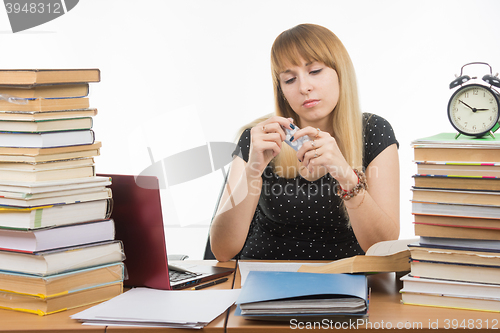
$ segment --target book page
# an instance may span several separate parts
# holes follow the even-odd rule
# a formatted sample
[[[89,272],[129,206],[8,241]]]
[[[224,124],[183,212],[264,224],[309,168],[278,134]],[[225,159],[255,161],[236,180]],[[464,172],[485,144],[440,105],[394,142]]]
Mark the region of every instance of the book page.
[[[379,242],[371,246],[366,252],[366,256],[386,256],[401,252],[408,250],[407,244],[415,243],[419,241],[418,237],[413,239],[405,239]]]

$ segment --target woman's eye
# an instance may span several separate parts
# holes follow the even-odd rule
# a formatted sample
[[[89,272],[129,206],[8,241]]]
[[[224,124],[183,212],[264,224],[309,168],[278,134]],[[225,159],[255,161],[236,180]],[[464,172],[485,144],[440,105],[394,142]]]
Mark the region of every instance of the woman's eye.
[[[295,80],[295,78],[291,78],[287,80],[285,80],[285,84],[290,84],[294,82]]]
[[[318,74],[323,70],[321,69],[316,69],[318,70],[314,70],[309,73],[311,74]]]

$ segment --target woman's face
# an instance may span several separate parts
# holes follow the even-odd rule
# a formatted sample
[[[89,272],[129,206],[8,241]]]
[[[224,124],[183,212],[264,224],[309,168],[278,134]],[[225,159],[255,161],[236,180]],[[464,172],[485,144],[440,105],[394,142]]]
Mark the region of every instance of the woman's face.
[[[337,72],[333,69],[320,62],[307,62],[301,59],[300,64],[302,65],[288,67],[284,72],[280,73],[280,83],[284,95],[292,109],[300,116],[302,124],[316,124],[321,121],[327,119],[337,104],[339,97],[339,82]]]

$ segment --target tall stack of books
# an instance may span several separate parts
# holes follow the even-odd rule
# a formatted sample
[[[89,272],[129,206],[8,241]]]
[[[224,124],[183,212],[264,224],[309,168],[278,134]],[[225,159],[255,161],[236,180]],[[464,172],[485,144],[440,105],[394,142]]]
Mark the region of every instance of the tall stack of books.
[[[93,141],[92,121],[98,110],[89,107],[89,82],[100,82],[100,73],[98,69],[78,69],[72,70],[0,70],[0,308],[44,315],[106,300],[122,293],[124,272],[122,244],[114,239],[114,221],[109,218],[111,213],[111,190],[107,187],[112,181],[108,178],[95,176],[93,157],[98,155],[102,143]]]
[[[417,165],[417,174],[413,176],[416,184],[413,188],[412,211],[414,218],[415,234],[420,237],[419,243],[410,245],[411,265],[411,273],[403,278],[402,301],[406,304],[411,304],[469,309],[487,311],[500,311],[500,137],[487,136],[482,138],[460,137],[456,139],[454,133],[443,133],[431,137],[415,140],[412,144]]]

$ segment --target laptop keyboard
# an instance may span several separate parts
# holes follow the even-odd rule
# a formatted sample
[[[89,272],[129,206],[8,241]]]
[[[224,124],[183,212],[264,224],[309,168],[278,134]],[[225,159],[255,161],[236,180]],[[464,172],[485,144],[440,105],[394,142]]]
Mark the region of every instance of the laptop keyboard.
[[[173,270],[169,270],[169,275],[171,283],[172,282],[177,282],[189,279],[191,279],[202,274],[198,273],[188,272],[181,272]]]

